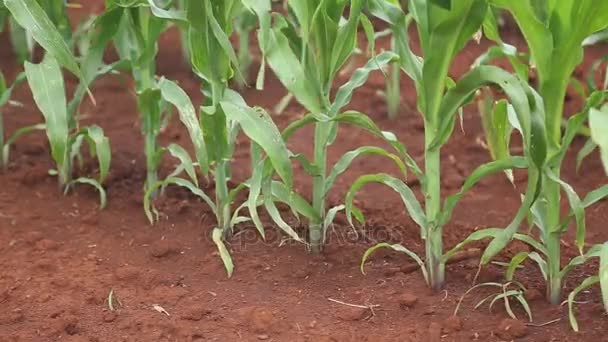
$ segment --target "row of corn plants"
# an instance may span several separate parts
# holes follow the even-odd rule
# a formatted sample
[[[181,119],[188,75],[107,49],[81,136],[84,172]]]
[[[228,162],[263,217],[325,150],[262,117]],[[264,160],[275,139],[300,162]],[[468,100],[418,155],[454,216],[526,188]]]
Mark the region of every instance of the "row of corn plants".
[[[518,253],[506,265],[506,282],[497,298],[507,298],[517,270],[527,258],[538,265],[547,287],[547,300],[555,305],[561,302],[564,279],[572,269],[599,257],[600,270],[570,293],[571,325],[579,329],[573,313],[574,297],[581,291],[599,282],[608,309],[608,244],[588,245],[585,238],[585,209],[608,196],[608,184],[581,196],[560,176],[566,154],[578,134],[588,135],[588,142],[579,153],[579,163],[596,148],[608,171],[608,76],[603,84],[577,84],[585,104],[578,113],[566,119],[563,105],[575,68],[581,63],[585,45],[601,42],[608,27],[608,5],[590,0],[458,0],[287,0],[275,11],[271,0],[107,0],[105,12],[85,23],[73,35],[64,2],[56,2],[56,7],[33,0],[3,0],[0,10],[0,26],[8,20],[17,54],[24,63],[25,73],[15,79],[14,86],[26,78],[45,123],[20,129],[5,141],[0,117],[1,166],[6,166],[11,145],[18,136],[38,128],[46,131],[61,190],[67,191],[76,183],[92,184],[99,192],[102,207],[107,203],[103,184],[110,169],[110,143],[100,127],[79,125],[79,106],[87,95],[95,102],[91,87],[99,76],[114,72],[129,72],[133,78],[143,135],[147,171],[144,189],[144,211],[151,223],[159,218],[153,200],[169,185],[184,187],[203,201],[216,216],[211,234],[229,276],[235,269],[226,243],[241,223],[251,221],[264,238],[265,228],[257,210],[263,206],[273,222],[291,239],[305,243],[312,253],[321,253],[334,218],[342,210],[351,224],[366,221],[362,211],[354,206],[356,193],[368,183],[381,183],[398,193],[410,218],[418,225],[425,248],[422,255],[402,244],[379,243],[363,254],[361,269],[377,249],[388,248],[405,253],[418,264],[429,287],[439,292],[446,283],[446,265],[467,243],[490,240],[480,260],[480,267],[489,263],[514,239],[529,244],[532,250]],[[480,229],[455,246],[444,247],[443,235],[459,202],[483,177],[503,172],[512,183],[515,168],[527,173],[527,186],[521,190],[521,205],[508,226]],[[403,75],[414,83],[418,109],[424,124],[424,152],[421,166],[394,134],[382,130],[364,113],[347,108],[356,89],[363,86],[372,72],[382,72],[389,79],[386,94],[391,117],[395,117],[400,103],[399,81]],[[460,190],[446,197],[441,190],[442,147],[448,143],[465,106],[480,98],[482,123],[492,161],[479,166],[465,179]],[[233,79],[239,87],[253,86],[263,90],[266,72],[271,70],[306,113],[280,131],[264,108],[252,107],[230,86]],[[188,63],[199,80],[204,101],[196,105],[178,83],[156,74],[157,40],[172,25],[179,29]],[[402,171],[398,176],[385,173],[362,175],[352,183],[343,203],[328,204],[326,199],[336,180],[358,158],[373,154],[381,156]],[[338,140],[341,125],[352,125],[385,141],[390,149],[364,145],[344,154],[333,166],[328,164],[327,149]],[[243,133],[251,143],[251,178],[231,188],[231,165],[238,135]],[[450,69],[461,50],[483,36],[496,43],[459,78],[450,77]],[[158,136],[174,106],[189,135],[194,155],[178,144],[160,146]],[[521,52],[501,38],[496,17],[500,10],[510,13],[523,35],[529,52]],[[312,156],[287,149],[290,136],[307,125],[313,127]],[[88,143],[91,157],[98,159],[98,176],[73,177],[75,163],[82,160],[82,143]],[[579,254],[562,266],[561,241],[572,225]],[[300,164],[312,181],[311,195],[294,191],[293,163]],[[288,205],[294,215],[306,218],[307,236],[302,238],[277,207],[278,202]],[[256,80],[249,80],[251,33],[256,30],[261,59]],[[80,82],[68,103],[61,68],[69,70]],[[178,160],[177,168],[165,177],[158,177],[159,164],[165,153]],[[351,69],[354,54],[361,50],[361,32],[367,42],[366,63]],[[13,87],[0,77],[0,105],[8,104]],[[112,42],[120,61],[104,65],[102,55]],[[390,34],[391,49],[376,53],[375,38]],[[520,134],[523,154],[511,155],[511,135]],[[34,42],[47,52],[39,64],[31,62]],[[495,57],[510,60],[513,72],[490,64]],[[410,172],[420,181],[420,196],[405,182]],[[420,44],[419,55],[410,46],[410,28],[415,28]],[[383,21],[390,27],[386,32],[375,32],[374,21]],[[570,209],[564,216],[561,209],[564,194]],[[538,80],[535,85],[527,83],[533,68]],[[206,182],[212,183],[214,194],[207,193]],[[238,35],[238,50],[230,41]],[[17,42],[26,41],[27,54]]]

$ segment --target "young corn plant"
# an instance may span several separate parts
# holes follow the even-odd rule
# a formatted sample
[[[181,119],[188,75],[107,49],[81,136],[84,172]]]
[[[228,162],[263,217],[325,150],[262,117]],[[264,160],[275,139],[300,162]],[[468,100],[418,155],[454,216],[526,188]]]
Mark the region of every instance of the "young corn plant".
[[[243,8],[240,0],[223,1],[225,0],[209,1],[189,0],[184,3],[183,12],[172,13],[173,19],[181,21],[187,28],[192,69],[202,80],[201,88],[206,98],[198,113],[187,94],[174,82],[162,78],[157,84],[159,95],[178,109],[181,120],[188,130],[195,152],[195,163],[183,148],[174,144],[168,147],[168,151],[180,161],[175,171],[166,178],[148,189],[145,198],[146,214],[152,223],[154,219],[150,199],[152,191],[172,184],[187,188],[205,202],[215,215],[216,221],[212,236],[228,274],[232,274],[234,265],[224,241],[229,238],[238,223],[253,220],[260,233],[264,237],[264,228],[257,215],[257,207],[263,202],[273,219],[279,217],[274,202],[265,200],[261,188],[262,176],[272,173],[273,168],[284,182],[287,192],[291,189],[293,178],[288,151],[279,131],[266,112],[259,108],[250,108],[241,96],[229,88],[229,81],[235,75],[239,75],[238,57],[230,44],[229,38],[233,32],[233,23],[236,15]],[[252,179],[230,190],[231,167],[237,136],[242,131],[246,134],[257,152],[252,156],[255,166]],[[216,196],[207,195],[199,186],[197,173],[207,177],[211,171]],[[247,187],[251,190],[247,200],[234,209],[233,205],[239,193]],[[298,235],[279,219],[279,224],[292,238],[299,240]],[[241,216],[240,212],[247,207],[250,217]]]
[[[100,195],[100,207],[104,208],[107,202],[103,183],[107,176],[110,168],[111,153],[109,141],[100,127],[94,125],[74,130],[70,129],[70,119],[68,115],[68,104],[66,98],[63,77],[59,63],[52,56],[47,54],[43,61],[39,64],[25,63],[25,73],[35,101],[45,119],[47,135],[51,149],[51,154],[56,166],[53,173],[57,174],[60,188],[66,192],[76,183],[88,184],[94,186]],[[99,166],[99,174],[97,178],[81,177],[73,180],[73,165],[76,158],[80,157],[80,152],[83,142],[88,143],[91,156],[97,158]]]
[[[369,9],[372,14],[390,23],[394,33],[401,68],[415,82],[418,98],[418,109],[423,118],[425,130],[424,171],[416,165],[413,169],[420,181],[424,202],[424,208],[407,184],[401,180],[385,173],[362,176],[354,182],[346,197],[346,214],[351,225],[353,214],[360,223],[364,221],[362,213],[353,206],[353,200],[358,190],[368,183],[381,183],[399,193],[411,218],[420,228],[420,233],[425,245],[425,259],[403,245],[382,243],[370,248],[363,256],[361,267],[376,249],[388,247],[406,254],[419,264],[427,284],[436,292],[444,287],[446,262],[469,240],[478,240],[493,236],[506,236],[505,231],[516,229],[525,217],[533,201],[538,179],[538,167],[543,161],[535,158],[543,155],[543,128],[540,120],[535,120],[538,101],[529,87],[517,77],[497,67],[489,66],[475,66],[459,80],[449,79],[449,68],[457,54],[481,27],[488,7],[487,0],[471,0],[439,2],[409,1],[408,10],[416,23],[424,57],[415,55],[409,47],[407,18],[401,10],[390,1],[369,1]],[[450,196],[441,205],[441,147],[447,142],[453,131],[457,116],[463,105],[472,101],[476,90],[489,85],[497,86],[506,94],[514,115],[519,119],[526,157],[508,157],[480,166],[468,176],[459,192]],[[442,240],[443,229],[449,222],[456,205],[463,195],[481,179],[490,174],[517,168],[528,168],[530,175],[523,204],[510,224],[506,229],[493,228],[477,231],[466,241],[445,252]],[[490,259],[497,250],[491,246],[482,257],[482,262]]]
[[[608,185],[589,193],[582,201],[571,186],[561,179],[560,173],[567,150],[588,117],[597,124],[598,117],[606,117],[599,114],[608,94],[603,90],[594,92],[590,94],[580,112],[568,119],[563,131],[562,127],[565,95],[573,73],[583,56],[583,42],[589,36],[608,27],[608,3],[588,0],[538,1],[527,0],[523,1],[491,0],[493,5],[510,12],[526,39],[536,71],[538,81],[537,88],[542,99],[546,132],[544,144],[546,148],[541,167],[541,184],[539,195],[531,210],[531,221],[538,230],[540,241],[531,237],[525,241],[537,251],[522,255],[511,262],[520,263],[528,257],[537,262],[547,282],[547,300],[555,305],[560,302],[563,279],[574,266],[582,263],[591,251],[585,252],[585,209],[608,195]],[[561,240],[573,218],[576,224],[576,244],[582,256],[572,259],[563,269],[561,262]],[[564,218],[561,214],[562,192],[566,195],[571,211]],[[492,241],[491,245],[497,248],[505,245],[510,239],[503,238]],[[598,139],[605,146],[604,135]],[[509,234],[514,234],[517,230],[511,230]],[[514,121],[514,126],[520,124]]]
[[[45,127],[51,148],[51,154],[55,162],[59,185],[62,190],[67,191],[76,183],[92,184],[99,192],[102,209],[106,204],[106,195],[102,185],[109,171],[111,156],[109,141],[98,126],[80,127],[76,114],[80,103],[87,92],[90,84],[98,77],[112,70],[113,66],[105,66],[102,61],[103,53],[112,29],[107,23],[115,19],[110,15],[103,15],[96,20],[94,27],[88,35],[90,44],[87,55],[83,57],[80,65],[74,57],[68,44],[44,10],[35,0],[4,0],[4,4],[18,24],[46,51],[46,56],[40,64],[25,63],[25,74],[35,100],[45,120]],[[74,160],[81,160],[81,147],[84,142],[88,143],[90,157],[97,158],[99,165],[99,175],[95,178],[81,177],[73,180],[73,168]],[[67,102],[61,65],[81,80],[70,103]]]
[[[369,42],[373,44],[374,33],[370,21],[363,13],[366,1],[358,0],[350,1],[350,8],[345,1],[333,0],[328,1],[293,0],[285,2],[290,15],[286,17],[271,12],[270,1],[242,1],[259,16],[260,26],[258,40],[266,61],[281,82],[308,113],[302,118],[291,123],[283,132],[283,137],[286,141],[298,130],[307,125],[314,125],[313,155],[311,160],[301,154],[293,156],[313,178],[312,197],[311,203],[295,193],[273,191],[274,199],[292,206],[293,211],[308,219],[308,244],[312,253],[320,253],[326,240],[326,233],[337,212],[344,209],[342,205],[327,208],[326,198],[337,177],[345,171],[353,160],[360,156],[368,154],[379,154],[392,158],[405,173],[405,166],[399,157],[374,146],[364,146],[347,153],[330,169],[327,160],[327,149],[337,138],[339,123],[357,126],[387,141],[401,154],[405,156],[405,151],[392,134],[382,131],[364,113],[342,110],[350,102],[354,90],[364,84],[372,71],[379,70],[398,58],[393,52],[386,52],[373,57],[362,67],[354,71],[349,81],[343,84],[332,98],[331,93],[337,77],[346,62],[356,49],[358,28],[362,26]],[[279,186],[274,183],[273,189]]]

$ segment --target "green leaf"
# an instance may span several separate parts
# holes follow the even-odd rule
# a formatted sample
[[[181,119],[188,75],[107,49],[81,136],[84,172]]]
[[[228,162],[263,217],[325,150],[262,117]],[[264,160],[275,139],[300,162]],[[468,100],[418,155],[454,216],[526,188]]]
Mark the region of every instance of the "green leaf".
[[[187,151],[181,146],[177,144],[173,143],[168,146],[167,149],[171,155],[179,160],[180,164],[177,168],[182,168],[186,173],[194,185],[198,187],[199,186],[197,177],[196,172],[194,168],[194,164]]]
[[[355,111],[346,111],[339,114],[330,120],[340,123],[347,123],[363,129],[382,139],[391,145],[395,150],[399,152],[408,168],[413,171],[423,185],[425,181],[425,176],[413,157],[409,154],[403,144],[401,144],[393,133],[380,130],[376,124],[365,114]]]
[[[608,243],[604,243],[601,248],[600,255],[599,272],[598,272],[604,308],[605,311],[608,312]]]
[[[319,215],[309,203],[308,201],[295,192],[290,190],[282,183],[277,181],[273,181],[271,185],[271,194],[275,199],[288,205],[299,214],[304,216],[312,222],[320,222],[321,218]]]
[[[29,32],[36,41],[63,66],[79,78],[82,77],[78,64],[69,47],[53,23],[36,0],[4,0],[4,3],[18,23]]]
[[[109,173],[111,160],[111,148],[109,140],[104,134],[103,130],[98,125],[92,125],[84,128],[82,133],[84,134],[85,138],[91,147],[92,155],[97,156],[99,167],[99,176],[98,180],[100,184],[103,184]]]
[[[155,223],[154,222],[154,218],[152,214],[153,208],[151,201],[152,199],[152,194],[161,187],[165,187],[171,184],[183,187],[189,190],[195,195],[202,199],[209,207],[217,217],[217,207],[212,199],[200,189],[191,182],[187,180],[177,177],[169,177],[164,180],[156,182],[156,183],[149,187],[144,195],[144,201],[143,205],[146,216],[151,224]]]
[[[346,210],[346,215],[349,223],[353,225],[352,220],[353,200],[357,192],[365,185],[373,182],[383,184],[389,187],[399,194],[411,218],[421,229],[423,238],[428,224],[426,216],[421,206],[412,190],[402,181],[394,177],[387,174],[379,173],[381,174],[366,175],[359,177],[351,186],[346,196],[345,202]]]
[[[351,101],[352,95],[355,89],[363,85],[367,80],[371,71],[380,70],[385,67],[385,66],[398,60],[398,56],[392,52],[384,52],[369,60],[364,67],[359,68],[354,72],[349,81],[340,87],[337,92],[333,103],[327,115],[331,117],[337,115],[339,111]]]
[[[505,279],[508,281],[512,281],[514,276],[514,274],[518,267],[528,258],[529,254],[529,252],[524,252],[522,251],[517,254],[511,258],[511,260],[505,273]]]
[[[367,260],[375,251],[381,248],[389,248],[395,250],[395,251],[404,253],[415,261],[420,267],[424,278],[427,284],[429,283],[429,279],[427,271],[424,263],[420,257],[415,253],[403,246],[399,244],[378,243],[374,246],[367,249],[362,258],[360,268],[362,273],[365,274],[364,270],[364,266]]]
[[[324,190],[324,194],[327,195],[338,176],[345,172],[354,160],[359,157],[365,155],[377,155],[384,156],[392,160],[405,176],[407,172],[406,167],[398,156],[387,152],[387,151],[379,147],[371,146],[363,146],[346,153],[338,160],[325,180]]]
[[[445,201],[444,207],[439,221],[439,225],[442,226],[450,221],[454,208],[462,197],[475,185],[484,178],[495,173],[507,170],[511,170],[516,168],[521,169],[527,168],[529,164],[525,157],[510,157],[505,159],[495,161],[484,164],[480,166],[476,169],[468,176],[459,192],[448,197]]]
[[[567,302],[568,302],[569,316],[569,320],[572,328],[575,332],[579,331],[578,323],[575,317],[574,310],[574,304],[575,298],[579,293],[596,284],[600,282],[599,276],[592,276],[587,278],[569,294]]]
[[[304,106],[309,111],[313,113],[318,113],[322,112],[322,107],[319,101],[322,97],[320,89],[309,80],[309,75],[306,74],[303,66],[289,44],[287,37],[283,34],[279,28],[273,28],[269,33],[268,41],[263,52],[265,54],[268,64],[285,87],[294,95],[298,102]]]
[[[278,129],[274,124],[269,114],[260,108],[255,109],[238,105],[230,102],[222,101],[221,105],[227,117],[231,120],[238,122],[247,136],[261,147],[267,155],[277,173],[290,189],[293,185],[293,177],[289,155],[287,148]]]
[[[22,127],[18,129],[7,139],[2,147],[2,165],[6,166],[10,159],[10,151],[11,147],[19,137],[20,137],[31,132],[37,131],[41,131],[46,130],[46,125],[42,124],[36,124],[34,125]]]
[[[189,97],[185,91],[174,82],[163,78],[158,83],[163,99],[173,105],[178,109],[180,120],[184,125],[188,131],[191,140],[195,149],[195,154],[203,175],[207,175],[209,171],[209,162],[207,154],[207,149],[203,133],[194,107]]]
[[[598,110],[594,108],[591,109],[589,113],[589,119],[591,132],[591,136],[594,142],[599,146],[602,162],[608,175],[608,107],[604,106],[602,110]]]
[[[27,77],[35,102],[45,118],[46,126],[46,132],[50,143],[52,156],[60,171],[63,169],[63,165],[67,162],[69,133],[66,106],[67,106],[63,76],[59,64],[52,56],[48,55],[40,64],[33,64],[26,61],[24,65]]]
[[[577,228],[576,233],[576,244],[580,252],[584,248],[585,238],[586,229],[584,207],[582,202],[577,194],[571,186],[563,181],[549,168],[544,170],[545,175],[551,180],[559,184],[565,193],[567,197],[575,219]]]
[[[97,180],[89,178],[83,177],[79,178],[71,181],[68,187],[66,187],[66,191],[74,184],[87,184],[92,186],[98,191],[100,199],[100,209],[104,209],[107,205],[107,196],[104,188],[103,187]]]

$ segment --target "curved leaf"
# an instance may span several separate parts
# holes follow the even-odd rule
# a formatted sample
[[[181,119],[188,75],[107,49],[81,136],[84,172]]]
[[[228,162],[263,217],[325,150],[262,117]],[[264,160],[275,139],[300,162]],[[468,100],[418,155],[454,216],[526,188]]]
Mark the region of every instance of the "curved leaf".
[[[193,184],[198,187],[199,186],[197,177],[196,172],[194,168],[194,164],[188,153],[184,148],[177,144],[171,144],[166,148],[172,156],[176,158],[180,161],[180,166],[186,173],[189,177]]]
[[[381,248],[389,248],[399,252],[403,252],[415,261],[420,267],[424,278],[427,284],[429,284],[429,279],[427,271],[424,263],[420,257],[415,253],[403,246],[399,244],[378,243],[374,246],[367,249],[362,258],[360,266],[361,272],[365,274],[364,270],[364,266],[368,258],[377,250]]]
[[[402,181],[394,177],[387,174],[379,173],[381,174],[366,175],[359,177],[351,186],[346,196],[345,202],[347,219],[350,224],[353,225],[352,221],[353,201],[354,197],[360,188],[369,183],[373,182],[383,184],[389,187],[399,194],[411,218],[421,229],[421,234],[423,238],[426,236],[426,231],[428,223],[426,216],[412,190]]]
[[[238,122],[247,136],[261,147],[267,155],[277,173],[290,189],[293,184],[293,175],[288,151],[279,131],[268,114],[260,108],[256,109],[236,105],[230,102],[222,101],[221,105],[227,117],[231,120]]]
[[[324,193],[326,195],[328,194],[333,184],[337,177],[347,170],[353,161],[355,159],[361,156],[369,154],[373,154],[387,157],[393,160],[402,173],[406,175],[407,171],[405,166],[398,156],[392,154],[381,148],[373,146],[363,146],[346,153],[338,160],[325,180]]]
[[[376,70],[380,70],[385,67],[385,66],[398,60],[398,56],[392,52],[383,52],[368,61],[365,66],[355,70],[348,82],[341,86],[338,90],[327,115],[333,117],[338,114],[339,111],[351,101],[352,95],[355,89],[363,85],[367,80],[370,73]]]
[[[207,154],[207,149],[203,133],[194,107],[189,97],[185,91],[174,82],[163,78],[157,83],[163,99],[173,105],[178,109],[180,120],[184,125],[188,131],[191,140],[195,149],[196,156],[203,175],[207,175],[209,170],[209,162]]]
[[[106,207],[107,203],[107,196],[104,188],[103,187],[97,180],[89,178],[83,177],[79,178],[71,181],[66,190],[67,191],[71,185],[80,183],[81,184],[87,184],[92,186],[98,191],[100,199],[100,209],[104,209]]]
[[[567,302],[568,302],[569,316],[569,320],[572,328],[575,332],[579,332],[579,327],[574,312],[574,302],[575,298],[579,293],[596,284],[600,282],[599,276],[592,276],[587,278],[569,294]]]

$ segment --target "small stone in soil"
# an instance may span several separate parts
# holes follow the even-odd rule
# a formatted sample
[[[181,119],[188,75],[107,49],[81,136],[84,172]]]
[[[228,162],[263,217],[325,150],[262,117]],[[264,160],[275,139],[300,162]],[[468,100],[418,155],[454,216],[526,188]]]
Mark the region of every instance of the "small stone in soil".
[[[399,305],[403,308],[411,308],[415,306],[418,301],[418,297],[411,293],[403,293],[399,298]]]
[[[160,240],[153,243],[150,248],[150,253],[153,257],[160,258],[168,256],[177,250],[176,249],[176,248],[170,244],[171,243],[167,240]]]
[[[458,316],[454,316],[454,315],[445,320],[444,325],[446,332],[457,332],[462,330],[463,324],[462,319]]]
[[[257,336],[258,340],[267,340],[269,339],[269,335],[265,334],[262,334]]]
[[[116,319],[116,315],[114,312],[110,311],[105,311],[102,318],[104,323],[110,323],[112,322]]]
[[[499,337],[503,339],[508,340],[516,339],[524,337],[527,335],[527,329],[526,325],[522,322],[518,320],[510,319],[503,319],[500,323],[495,334]]]

